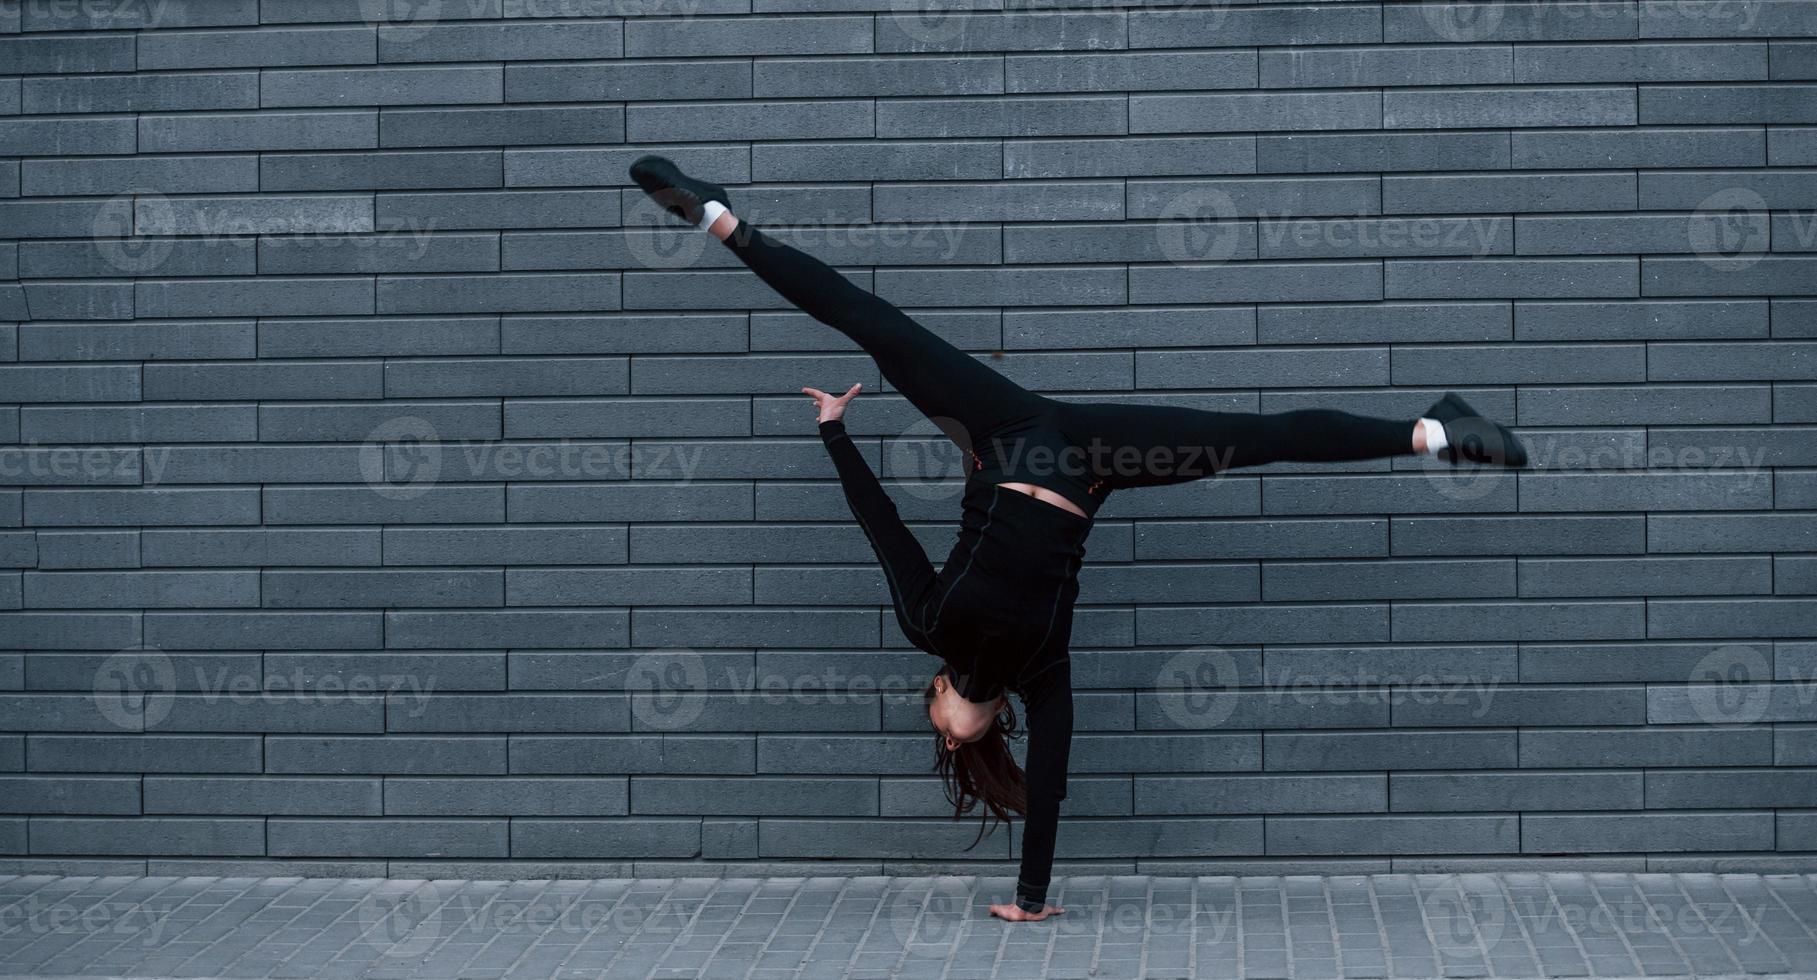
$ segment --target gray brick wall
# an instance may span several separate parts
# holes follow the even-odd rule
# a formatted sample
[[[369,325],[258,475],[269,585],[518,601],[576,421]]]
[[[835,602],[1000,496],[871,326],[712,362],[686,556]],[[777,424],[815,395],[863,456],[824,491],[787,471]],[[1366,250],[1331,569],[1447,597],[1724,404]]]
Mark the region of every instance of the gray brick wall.
[[[677,229],[625,182],[628,161],[652,149],[731,186],[739,212],[813,251],[1025,386],[1064,397],[1266,412],[1316,405],[1407,417],[1449,387],[1523,429],[1537,466],[1516,476],[1395,462],[1277,466],[1111,500],[1091,538],[1076,632],[1077,727],[1059,870],[1161,872],[1557,867],[1817,869],[1817,467],[1817,0],[1254,4],[985,4],[958,14],[887,3],[187,0],[0,3],[0,872],[251,870],[418,874],[1007,869],[1020,842],[1013,832],[963,854],[973,829],[944,820],[915,692],[933,665],[902,637],[795,389],[868,384],[848,421],[930,551],[944,555],[956,513],[955,458],[849,342],[793,311],[704,237]]]

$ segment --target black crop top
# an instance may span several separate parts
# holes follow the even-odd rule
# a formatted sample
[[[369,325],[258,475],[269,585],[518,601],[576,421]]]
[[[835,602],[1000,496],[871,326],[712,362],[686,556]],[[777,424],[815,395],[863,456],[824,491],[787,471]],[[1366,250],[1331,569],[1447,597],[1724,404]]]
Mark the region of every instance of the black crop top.
[[[1007,689],[1023,700],[1027,731],[1026,773],[1028,796],[1017,890],[1017,904],[1033,912],[1043,905],[1050,880],[1060,803],[1065,796],[1072,723],[1069,647],[1078,573],[1092,521],[997,483],[1015,478],[999,470],[972,470],[965,485],[957,541],[937,574],[839,421],[820,423],[820,433],[840,476],[849,503],[883,565],[900,627],[915,646],[944,660],[961,694],[974,701],[990,701]]]

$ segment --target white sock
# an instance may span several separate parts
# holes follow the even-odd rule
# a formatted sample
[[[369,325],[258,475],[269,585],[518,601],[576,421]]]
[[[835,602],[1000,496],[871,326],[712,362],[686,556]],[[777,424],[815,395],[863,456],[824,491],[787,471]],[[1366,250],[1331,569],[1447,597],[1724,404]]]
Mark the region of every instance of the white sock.
[[[1424,432],[1427,444],[1426,453],[1435,457],[1448,446],[1442,423],[1430,418],[1421,417],[1417,422]]]
[[[704,231],[709,230],[718,218],[729,210],[726,206],[717,201],[709,200],[703,203],[703,214],[697,226]]]

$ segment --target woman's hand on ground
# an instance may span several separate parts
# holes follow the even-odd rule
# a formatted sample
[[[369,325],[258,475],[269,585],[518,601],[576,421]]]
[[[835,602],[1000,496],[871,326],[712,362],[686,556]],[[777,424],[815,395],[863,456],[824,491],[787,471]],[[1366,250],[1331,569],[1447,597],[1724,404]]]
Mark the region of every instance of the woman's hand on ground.
[[[1050,916],[1063,914],[1064,909],[1056,906],[1045,905],[1041,911],[1036,913],[1027,912],[1014,903],[994,904],[989,907],[989,914],[1013,922],[1029,922],[1040,921]]]
[[[848,404],[859,392],[863,384],[859,383],[852,386],[844,395],[835,396],[811,387],[805,387],[800,390],[812,398],[815,404],[819,422],[823,422],[841,419]]]

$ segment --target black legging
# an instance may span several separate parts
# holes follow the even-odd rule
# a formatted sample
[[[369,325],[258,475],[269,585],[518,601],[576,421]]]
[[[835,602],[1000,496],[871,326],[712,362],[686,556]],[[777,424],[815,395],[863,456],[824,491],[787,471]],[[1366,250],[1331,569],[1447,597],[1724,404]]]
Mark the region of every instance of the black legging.
[[[943,569],[936,573],[919,542],[837,419],[818,426],[855,516],[869,538],[885,573],[900,626],[914,644],[944,659],[962,695],[976,701],[1008,688],[1023,695],[1028,731],[1025,774],[1027,804],[1016,890],[1017,905],[1032,913],[1045,905],[1067,773],[1073,720],[1069,652],[1076,579],[1092,521],[997,489],[1001,482],[1031,482],[1063,493],[1090,516],[1111,489],[1178,482],[1226,468],[1286,460],[1353,460],[1411,453],[1412,423],[1312,409],[1264,415],[1147,406],[1068,403],[1029,392],[934,335],[890,304],[858,288],[822,263],[739,222],[727,243],[746,265],[796,306],[854,340],[875,359],[884,377],[973,456],[958,539]],[[1107,459],[1087,454],[1093,468],[1079,475],[1038,468],[983,447],[986,440],[1024,450],[1098,446],[1112,450]],[[1175,454],[1200,449],[1198,463],[1177,459],[1156,465],[1151,450]],[[1142,461],[1135,468],[1120,465],[1123,450]]]
[[[1032,419],[1050,419],[1071,445],[1084,449],[1077,458],[1090,467],[1089,479],[1105,493],[1116,489],[1184,482],[1226,469],[1284,461],[1350,461],[1412,454],[1413,421],[1367,417],[1331,409],[1305,409],[1269,414],[1207,411],[1182,407],[1065,402],[1029,392],[942,339],[886,301],[854,285],[829,266],[740,220],[726,243],[750,269],[794,305],[858,343],[876,361],[884,378],[964,449],[970,450],[1009,428],[1025,427]]]

